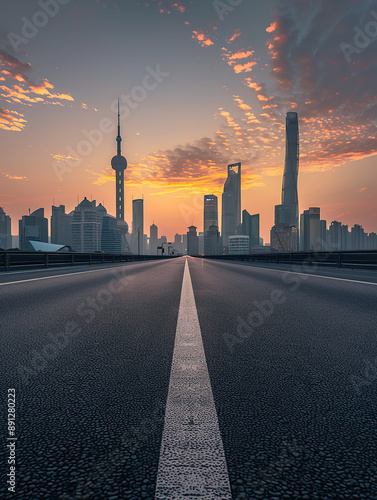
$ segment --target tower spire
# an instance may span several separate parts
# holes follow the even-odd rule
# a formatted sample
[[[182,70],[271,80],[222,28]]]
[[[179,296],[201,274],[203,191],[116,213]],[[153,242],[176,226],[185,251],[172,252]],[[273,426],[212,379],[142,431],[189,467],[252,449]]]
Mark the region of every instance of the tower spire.
[[[119,97],[118,99],[118,134],[116,139],[117,143],[117,155],[121,155],[121,143],[122,139],[120,133],[120,116],[119,101]]]
[[[117,155],[112,158],[111,163],[112,168],[116,171],[116,198],[115,196],[116,204],[116,218],[124,221],[124,172],[127,167],[127,162],[126,158],[121,155],[121,143],[122,139],[120,133],[120,114],[119,97],[118,99],[118,134],[116,138],[117,146]]]

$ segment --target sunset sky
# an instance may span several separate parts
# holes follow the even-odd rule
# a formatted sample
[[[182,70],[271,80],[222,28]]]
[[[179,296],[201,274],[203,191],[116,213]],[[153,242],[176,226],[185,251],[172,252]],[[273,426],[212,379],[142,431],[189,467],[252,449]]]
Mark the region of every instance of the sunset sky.
[[[145,229],[154,221],[169,240],[176,232],[184,233],[192,222],[202,231],[203,222],[202,207],[204,194],[221,194],[228,163],[242,161],[242,208],[261,215],[261,235],[268,243],[275,205],[280,203],[285,141],[285,112],[298,111],[300,132],[299,213],[311,206],[321,206],[321,219],[362,224],[367,232],[377,231],[376,174],[377,78],[377,0],[246,0],[242,1],[182,0],[66,0],[62,1],[2,0],[0,8],[0,204],[12,219],[12,234],[18,234],[18,218],[42,206],[49,218],[52,204],[64,204],[69,212],[85,196],[104,203],[109,213],[115,215],[114,173],[109,164],[116,151],[116,98],[121,97],[122,152],[129,162],[125,173],[126,219],[131,226],[131,199],[145,196]],[[43,14],[42,3],[49,12]]]

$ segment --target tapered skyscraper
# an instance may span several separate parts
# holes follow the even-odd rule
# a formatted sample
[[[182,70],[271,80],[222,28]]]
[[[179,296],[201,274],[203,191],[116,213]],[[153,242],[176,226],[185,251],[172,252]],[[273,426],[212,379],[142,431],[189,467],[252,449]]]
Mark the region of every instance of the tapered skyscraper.
[[[117,155],[112,158],[111,163],[112,168],[116,171],[116,218],[124,221],[124,172],[127,167],[127,161],[125,157],[121,155],[121,143],[122,139],[120,135],[120,125],[119,102],[118,98],[118,134],[116,138],[117,144]]]
[[[299,225],[298,192],[297,185],[299,162],[299,141],[298,116],[296,112],[288,112],[286,118],[286,147],[285,162],[282,187],[282,204],[275,206],[275,223],[271,230],[270,239],[271,243],[271,247],[278,251],[289,252],[298,250],[298,231]]]
[[[290,211],[289,218],[286,222],[298,229],[299,219],[297,181],[298,177],[299,159],[299,140],[298,117],[297,112],[288,112],[286,118],[286,145],[285,162],[282,189],[282,204],[286,207],[290,206]]]
[[[241,162],[228,165],[228,176],[224,184],[224,188],[222,196],[222,227],[221,229],[225,253],[227,253],[228,241],[229,236],[237,234],[237,227],[241,222]]]

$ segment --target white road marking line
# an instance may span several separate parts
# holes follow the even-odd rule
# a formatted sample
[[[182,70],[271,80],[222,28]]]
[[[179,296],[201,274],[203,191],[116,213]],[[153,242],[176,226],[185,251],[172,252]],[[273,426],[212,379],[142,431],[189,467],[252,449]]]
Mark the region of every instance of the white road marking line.
[[[311,276],[312,277],[328,279],[344,281],[355,283],[372,285],[377,286],[377,283],[373,282],[369,282],[349,279],[343,278],[334,277],[304,273],[293,271],[274,269],[267,267],[259,266],[255,266],[254,269],[260,269],[284,273],[289,273],[297,275]],[[239,265],[232,262],[231,262],[222,261],[230,264],[237,265]],[[251,268],[254,266],[246,266],[248,265],[244,266],[247,267]]]
[[[99,269],[84,271],[80,271],[68,273],[57,275],[34,278],[32,278],[23,280],[0,283],[0,286],[9,285],[28,282],[40,280],[44,280],[49,279],[75,275],[91,273],[114,269],[120,267],[124,267],[124,265],[118,265],[116,266],[112,266]],[[144,264],[152,261],[146,261],[144,262],[133,262],[133,264]],[[39,270],[35,270],[35,272],[39,272]],[[162,262],[166,262],[168,261],[164,261]]]
[[[205,356],[195,301],[187,259],[186,259],[179,310],[174,349],[159,462],[155,499],[164,500],[200,499],[213,500],[228,500],[232,499],[226,461]]]

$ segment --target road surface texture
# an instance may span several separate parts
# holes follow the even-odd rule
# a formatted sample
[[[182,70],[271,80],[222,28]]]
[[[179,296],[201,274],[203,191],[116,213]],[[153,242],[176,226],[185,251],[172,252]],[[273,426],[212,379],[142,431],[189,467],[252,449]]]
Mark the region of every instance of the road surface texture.
[[[6,475],[10,468],[5,462],[0,498],[29,499],[200,499],[377,499],[377,405],[377,340],[376,329],[377,273],[372,271],[281,267],[187,258],[173,260],[2,273],[0,279],[2,415],[6,415],[7,388],[16,388],[16,442],[16,487],[16,494],[7,492]]]

